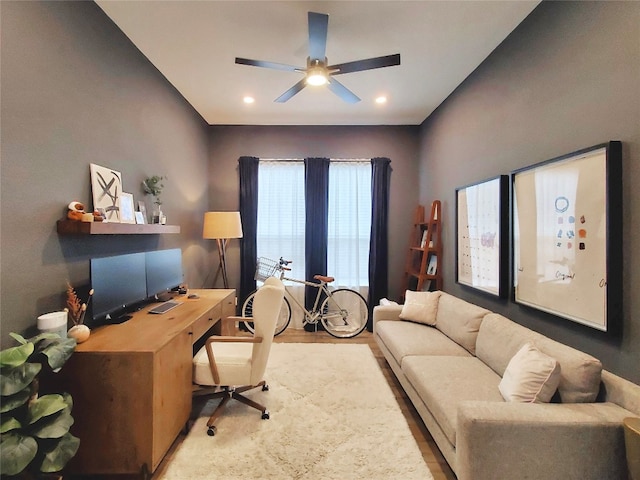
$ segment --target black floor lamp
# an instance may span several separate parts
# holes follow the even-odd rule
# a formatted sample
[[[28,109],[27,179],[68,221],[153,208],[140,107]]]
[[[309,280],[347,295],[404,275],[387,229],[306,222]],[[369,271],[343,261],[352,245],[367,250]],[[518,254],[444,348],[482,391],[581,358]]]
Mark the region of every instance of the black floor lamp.
[[[219,265],[216,273],[221,270],[224,284],[224,288],[229,288],[226,264],[226,243],[228,239],[243,237],[240,212],[206,212],[204,217],[203,234],[203,239],[213,239],[217,240],[219,259]]]

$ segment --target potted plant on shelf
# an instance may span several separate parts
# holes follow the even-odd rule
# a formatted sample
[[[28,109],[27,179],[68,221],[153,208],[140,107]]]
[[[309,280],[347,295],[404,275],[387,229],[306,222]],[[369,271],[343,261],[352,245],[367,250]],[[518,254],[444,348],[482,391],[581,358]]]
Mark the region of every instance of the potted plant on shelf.
[[[58,334],[42,333],[30,339],[26,339],[12,332],[12,336],[20,345],[0,351],[0,392],[1,396],[0,419],[0,470],[3,476],[19,476],[19,478],[40,478],[47,474],[61,471],[67,463],[77,452],[80,440],[68,431],[74,422],[71,412],[73,404],[71,396],[67,393],[39,395],[39,375],[45,368],[57,373],[71,356],[76,346],[76,341],[72,338],[61,338]]]
[[[162,203],[160,197],[161,194],[164,187],[163,181],[166,177],[155,175],[142,181],[142,188],[145,194],[154,196],[154,207],[152,215],[152,223],[158,224],[162,224],[166,223],[166,218],[163,214],[161,208]]]

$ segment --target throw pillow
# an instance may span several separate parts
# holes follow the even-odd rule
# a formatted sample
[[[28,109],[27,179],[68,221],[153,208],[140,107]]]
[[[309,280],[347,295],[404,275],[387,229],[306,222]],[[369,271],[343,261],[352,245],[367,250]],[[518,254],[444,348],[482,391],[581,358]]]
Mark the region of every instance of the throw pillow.
[[[557,389],[560,379],[560,364],[553,358],[540,351],[531,343],[527,341],[518,351],[509,362],[499,385],[499,389],[504,399],[508,401],[531,403],[548,403]]]
[[[400,313],[399,318],[405,320],[416,322],[432,326],[436,326],[436,317],[438,305],[438,301],[441,293],[440,291],[428,292],[418,292],[407,290],[405,293],[405,302]]]

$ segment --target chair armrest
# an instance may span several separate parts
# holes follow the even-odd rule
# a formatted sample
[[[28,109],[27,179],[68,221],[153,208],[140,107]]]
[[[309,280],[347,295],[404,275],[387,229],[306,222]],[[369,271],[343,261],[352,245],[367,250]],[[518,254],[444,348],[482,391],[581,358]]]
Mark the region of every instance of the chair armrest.
[[[456,443],[456,472],[458,480],[487,480],[499,478],[534,478],[538,480],[573,479],[603,479],[626,478],[626,466],[622,420],[626,410],[612,403],[570,404],[531,404],[508,402],[468,402],[460,402],[457,414]]]
[[[221,328],[220,332],[222,336],[231,336],[235,335],[237,326],[240,322],[245,321],[253,321],[253,319],[245,317],[239,316],[228,316],[221,319]]]
[[[212,343],[261,343],[264,339],[261,337],[247,337],[225,336],[218,336],[214,335],[207,338],[205,345],[210,368],[215,384],[220,384],[220,378],[216,363]]]

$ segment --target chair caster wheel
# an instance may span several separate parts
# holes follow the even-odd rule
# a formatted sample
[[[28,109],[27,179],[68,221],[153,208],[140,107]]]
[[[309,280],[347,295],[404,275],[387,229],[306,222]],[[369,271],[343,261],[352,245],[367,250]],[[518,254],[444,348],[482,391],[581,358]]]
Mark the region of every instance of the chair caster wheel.
[[[264,420],[265,419],[269,419],[270,417],[270,413],[266,410],[262,413],[262,417],[260,417]]]
[[[269,386],[266,384],[262,386],[262,391],[267,391],[269,390]]]
[[[216,432],[216,430],[215,426],[213,426],[208,428],[207,433],[208,436],[214,436]]]

